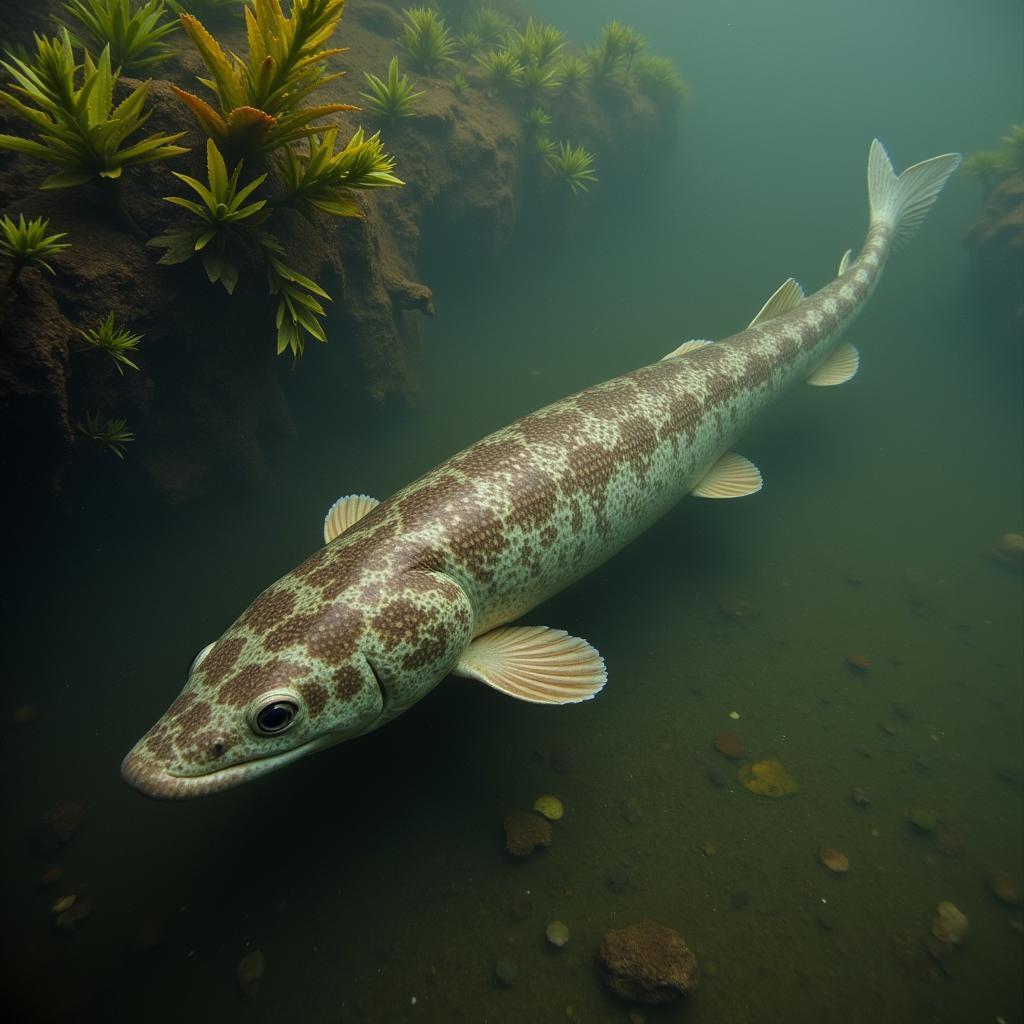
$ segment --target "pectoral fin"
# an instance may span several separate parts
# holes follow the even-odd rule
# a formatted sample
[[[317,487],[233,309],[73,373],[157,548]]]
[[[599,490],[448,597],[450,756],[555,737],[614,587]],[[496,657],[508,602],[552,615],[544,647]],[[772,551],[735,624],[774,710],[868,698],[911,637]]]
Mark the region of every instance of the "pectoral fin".
[[[329,543],[335,539],[343,532],[357,522],[379,504],[379,500],[363,495],[350,495],[339,499],[331,506],[324,520],[324,543]]]
[[[590,644],[561,630],[538,626],[528,627],[500,627],[474,639],[459,660],[452,674],[479,680],[509,696],[533,703],[564,704],[590,699],[604,687],[607,676],[603,659]]]
[[[838,270],[838,276],[841,276],[846,273],[852,260],[851,259],[853,250],[847,249],[841,259]]]
[[[761,489],[763,485],[761,473],[751,461],[734,452],[728,452],[721,456],[691,492],[693,496],[708,498],[733,498],[745,496],[755,493]]]
[[[819,365],[806,382],[815,386],[833,386],[845,383],[855,376],[859,368],[859,353],[855,347],[845,342],[840,342],[821,365]]]

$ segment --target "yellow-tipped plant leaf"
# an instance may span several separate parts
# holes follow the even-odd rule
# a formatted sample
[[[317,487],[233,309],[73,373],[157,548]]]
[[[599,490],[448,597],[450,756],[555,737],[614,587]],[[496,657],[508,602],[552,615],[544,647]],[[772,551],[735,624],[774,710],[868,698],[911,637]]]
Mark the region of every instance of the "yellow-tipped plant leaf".
[[[245,97],[235,68],[217,41],[193,15],[183,14],[179,17],[183,27],[196,47],[213,76],[217,86],[217,90],[223,109],[230,109],[244,105]]]
[[[201,98],[174,85],[170,85],[171,89],[192,111],[206,134],[212,137],[223,140],[227,137],[228,131],[226,123],[219,113]]]

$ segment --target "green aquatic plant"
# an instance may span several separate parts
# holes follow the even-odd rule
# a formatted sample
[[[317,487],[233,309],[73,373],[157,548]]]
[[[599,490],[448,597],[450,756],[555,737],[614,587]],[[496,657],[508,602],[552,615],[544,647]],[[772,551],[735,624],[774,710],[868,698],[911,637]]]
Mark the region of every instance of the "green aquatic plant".
[[[451,86],[456,95],[462,96],[469,88],[469,81],[461,70],[457,70],[454,74],[451,81]]]
[[[280,0],[253,0],[245,10],[248,47],[245,57],[227,53],[196,17],[184,13],[179,20],[212,75],[199,81],[216,94],[219,112],[198,96],[172,85],[172,90],[192,110],[204,132],[234,160],[253,155],[264,155],[290,142],[322,131],[324,126],[313,123],[327,114],[357,109],[350,104],[303,105],[312,93],[343,75],[326,73],[325,59],[343,51],[339,48],[324,48],[337,28],[346,0],[293,0],[288,17],[284,16]]]
[[[506,48],[512,52],[519,63],[525,66],[534,65],[547,68],[564,46],[564,34],[554,26],[536,22],[531,18],[523,32],[512,31],[508,34]]]
[[[47,234],[50,220],[40,217],[27,221],[22,213],[16,222],[6,213],[0,219],[0,251],[13,263],[5,286],[13,287],[23,269],[30,264],[37,264],[53,275],[54,270],[47,260],[61,251],[70,247],[70,243],[63,243],[59,240],[66,237],[66,233]]]
[[[657,56],[643,55],[637,59],[632,71],[632,79],[637,89],[651,98],[654,102],[663,107],[674,107],[687,98],[688,91],[686,83],[679,73],[670,59]]]
[[[531,63],[523,66],[516,83],[518,87],[524,94],[529,102],[535,103],[543,97],[557,90],[559,84],[554,68],[535,63]]]
[[[0,148],[15,151],[58,165],[60,171],[43,181],[43,189],[77,186],[98,178],[116,180],[126,168],[179,155],[188,149],[173,144],[185,134],[157,132],[131,143],[130,139],[147,121],[150,113],[144,109],[150,82],[140,84],[114,108],[113,96],[120,74],[111,71],[110,50],[105,46],[96,62],[86,50],[81,64],[76,63],[69,34],[64,27],[59,38],[35,37],[36,49],[35,57],[11,55],[0,64],[14,79],[13,93],[0,90],[0,101],[33,125],[37,139],[28,139],[10,135],[0,135]],[[80,85],[75,83],[81,70]]]
[[[586,63],[582,58],[575,56],[568,56],[561,60],[555,69],[555,76],[562,94],[569,94],[577,90],[588,78],[588,68]]]
[[[403,10],[406,22],[402,38],[402,44],[417,65],[423,70],[429,73],[437,70],[442,64],[452,61],[456,45],[443,19],[433,9],[426,7],[416,7]]]
[[[593,169],[594,156],[582,146],[572,146],[568,141],[562,141],[545,159],[546,164],[556,179],[569,185],[573,192],[588,191],[589,185],[599,179]]]
[[[361,217],[362,213],[355,201],[355,191],[403,186],[404,182],[392,174],[395,160],[385,152],[378,132],[366,139],[362,129],[357,130],[345,147],[335,152],[335,146],[338,129],[332,128],[321,137],[310,137],[308,154],[303,157],[292,148],[286,149],[279,167],[288,196],[287,202],[309,217],[314,209],[336,216]]]
[[[490,86],[495,89],[501,90],[517,84],[523,72],[523,68],[510,50],[494,50],[482,55],[477,54],[475,58]]]
[[[630,26],[622,26],[619,35],[619,48],[621,52],[623,64],[623,78],[628,82],[634,61],[645,48],[647,44],[646,38]]]
[[[104,418],[98,413],[87,413],[84,420],[76,424],[76,429],[86,437],[103,446],[119,459],[124,460],[127,445],[135,441],[134,433],[127,429],[127,421],[122,418]]]
[[[613,80],[618,72],[622,69],[626,56],[630,30],[615,20],[602,27],[600,41],[596,46],[588,47],[585,52],[585,60],[588,68],[589,78],[593,85],[603,85]]]
[[[281,259],[283,248],[270,236],[265,236],[263,242],[267,257],[270,292],[278,297],[278,307],[276,312],[277,350],[278,356],[289,350],[296,360],[303,354],[305,345],[304,334],[308,334],[321,343],[326,343],[326,336],[318,318],[327,315],[319,299],[331,301],[330,296],[315,281],[287,266]]]
[[[260,174],[239,189],[239,180],[244,162],[239,160],[229,175],[223,156],[210,138],[207,142],[207,163],[208,185],[181,173],[174,171],[175,176],[197,194],[199,201],[177,196],[164,197],[166,201],[184,209],[194,216],[196,222],[166,232],[150,241],[148,245],[167,250],[158,262],[165,265],[179,264],[202,253],[204,268],[211,283],[220,282],[229,294],[233,293],[238,277],[238,263],[246,248],[246,240],[263,218],[257,218],[267,203],[261,198],[248,203],[251,194],[266,180],[267,174]]]
[[[468,57],[472,57],[483,48],[484,44],[478,35],[472,32],[466,32],[456,38],[456,45],[459,51]]]
[[[1014,124],[1009,127],[1007,135],[1002,137],[1002,141],[1007,145],[1011,164],[1017,171],[1024,171],[1024,124]]]
[[[368,72],[363,73],[372,91],[359,93],[367,102],[367,107],[375,114],[389,121],[394,121],[399,118],[413,116],[414,101],[423,95],[423,91],[415,91],[415,83],[410,80],[407,75],[399,73],[399,65],[397,55],[390,59],[386,81]]]
[[[531,151],[535,154],[546,164],[550,158],[556,157],[558,152],[558,144],[548,135],[542,132],[538,132],[532,135],[530,142]]]
[[[164,18],[166,10],[164,0],[147,0],[140,6],[133,6],[130,0],[63,0],[63,8],[82,26],[73,40],[84,48],[97,52],[109,45],[112,66],[119,69],[121,73],[135,77],[164,60],[173,51],[163,40],[178,28],[177,24]]]
[[[78,329],[78,333],[92,349],[107,353],[118,373],[123,375],[125,366],[139,371],[138,366],[128,354],[136,352],[143,335],[131,333],[126,328],[115,323],[114,315],[112,311],[97,329]]]
[[[248,0],[166,0],[167,6],[178,15],[185,14],[190,14],[198,18],[206,17],[208,20],[219,19],[235,14]]]
[[[992,191],[998,182],[1013,170],[1013,165],[1007,154],[1000,150],[994,149],[978,151],[965,158],[961,168],[962,172],[974,177],[978,180],[986,194]]]
[[[513,29],[512,23],[508,17],[492,6],[481,6],[472,11],[463,21],[463,42],[469,34],[476,38],[480,47],[489,48],[496,47]]]
[[[535,134],[544,132],[551,126],[551,117],[549,113],[539,106],[534,106],[528,113],[524,120],[529,130]]]

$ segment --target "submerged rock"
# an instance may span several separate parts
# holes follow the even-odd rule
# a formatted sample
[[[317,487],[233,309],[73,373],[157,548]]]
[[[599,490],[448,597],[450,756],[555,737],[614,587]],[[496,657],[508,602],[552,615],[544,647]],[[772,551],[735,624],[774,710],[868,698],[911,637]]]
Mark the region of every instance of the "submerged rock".
[[[257,994],[260,983],[265,972],[266,959],[261,949],[256,949],[244,955],[239,961],[236,967],[236,981],[242,993],[248,997],[253,997]]]
[[[848,858],[843,852],[833,848],[823,846],[818,848],[817,853],[817,857],[820,863],[830,871],[837,874],[844,874],[848,872],[850,868],[850,863]]]
[[[1024,534],[1018,533],[1005,533],[998,538],[989,553],[991,558],[1002,565],[1019,570],[1024,568]]]
[[[552,795],[542,795],[535,800],[532,809],[542,815],[549,820],[560,820],[564,814],[564,808],[560,799]]]
[[[570,934],[568,926],[563,922],[558,920],[554,920],[549,923],[546,928],[545,933],[547,941],[552,945],[559,948],[563,947],[568,943]]]
[[[943,901],[938,904],[930,926],[930,932],[938,941],[959,945],[965,943],[969,927],[968,918],[951,901]]]
[[[694,988],[698,980],[698,961],[679,933],[672,928],[653,922],[644,922],[607,932],[600,943],[598,961],[604,981],[611,991],[623,998],[650,1005],[673,1002]]]
[[[536,847],[550,845],[552,834],[551,824],[544,818],[534,812],[515,811],[506,815],[503,824],[508,852],[516,856],[526,856],[532,853]]]
[[[1001,902],[1009,906],[1020,906],[1024,901],[1024,881],[1021,876],[1001,869],[994,869],[989,873],[987,878],[988,886],[993,895]]]
[[[771,797],[781,797],[797,792],[800,787],[778,760],[770,759],[741,767],[738,772],[738,779],[744,787],[755,794]]]
[[[731,759],[740,759],[746,756],[746,748],[736,733],[729,731],[722,731],[715,734],[713,738],[713,745],[717,752]]]
[[[494,971],[496,980],[502,985],[509,988],[515,981],[518,975],[518,967],[516,963],[509,958],[501,958],[496,962]]]

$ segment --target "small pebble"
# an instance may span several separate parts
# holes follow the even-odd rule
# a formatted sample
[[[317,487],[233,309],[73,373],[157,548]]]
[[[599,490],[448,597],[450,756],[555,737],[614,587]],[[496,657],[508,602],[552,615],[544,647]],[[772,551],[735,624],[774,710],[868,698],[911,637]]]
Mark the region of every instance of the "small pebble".
[[[847,664],[854,670],[861,673],[865,673],[869,671],[871,667],[870,661],[864,655],[857,653],[849,653],[846,658]]]
[[[707,857],[713,856],[718,853],[718,848],[716,844],[710,840],[706,840],[700,844],[701,852]]]
[[[545,933],[548,942],[552,945],[559,948],[563,947],[569,942],[569,930],[567,925],[563,921],[555,920],[549,923],[546,928]]]
[[[51,912],[55,914],[60,914],[72,908],[76,901],[76,896],[72,894],[62,897],[55,902],[51,908]]]
[[[241,958],[236,966],[236,980],[240,990],[246,996],[252,998],[257,994],[261,980],[265,973],[266,959],[261,949],[256,949],[246,954]]]
[[[936,813],[932,810],[924,808],[916,808],[909,811],[908,818],[910,822],[919,832],[926,833],[932,832],[937,828],[938,820]]]
[[[92,914],[93,904],[87,899],[80,899],[69,909],[57,915],[55,925],[60,931],[74,931],[78,925]]]
[[[39,877],[38,884],[44,887],[52,885],[59,881],[64,877],[65,871],[63,867],[57,866],[42,873]]]
[[[851,797],[852,801],[856,806],[865,807],[870,804],[870,798],[868,793],[863,788],[857,787],[852,790]]]
[[[495,977],[502,986],[509,987],[514,983],[518,974],[518,968],[516,964],[513,960],[506,958],[502,958],[497,961],[495,965]]]

